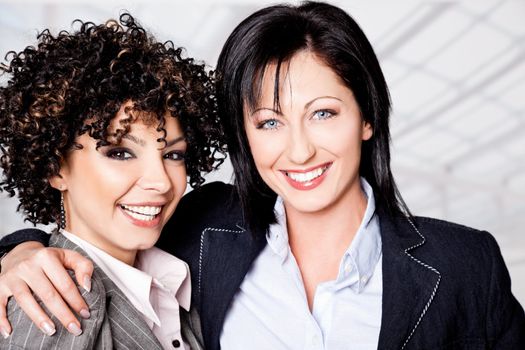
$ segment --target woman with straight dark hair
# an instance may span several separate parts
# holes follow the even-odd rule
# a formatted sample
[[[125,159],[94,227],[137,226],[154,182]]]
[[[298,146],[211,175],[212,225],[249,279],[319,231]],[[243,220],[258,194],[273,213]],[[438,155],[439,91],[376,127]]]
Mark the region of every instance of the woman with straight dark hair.
[[[215,182],[194,191],[183,199],[165,230],[177,229],[178,235],[163,234],[159,246],[186,260],[190,266],[193,285],[193,303],[200,313],[205,346],[209,349],[482,349],[519,349],[525,347],[525,318],[523,310],[511,292],[509,276],[495,240],[489,233],[438,220],[412,216],[400,196],[390,171],[389,128],[390,101],[386,83],[371,45],[355,21],[341,9],[324,3],[308,2],[299,6],[277,5],[258,10],[238,25],[225,44],[218,61],[218,104],[235,173],[235,187]],[[31,280],[15,262],[36,266],[29,255],[43,249],[39,243],[28,243],[6,257],[4,274],[0,279],[14,288]],[[33,238],[46,242],[35,230],[7,237],[13,243]],[[50,275],[63,268],[55,262],[46,262],[44,268]],[[44,312],[27,307],[27,311],[46,317]],[[71,295],[55,283],[59,295]],[[37,296],[50,290],[35,290]],[[75,311],[79,303],[70,303]]]

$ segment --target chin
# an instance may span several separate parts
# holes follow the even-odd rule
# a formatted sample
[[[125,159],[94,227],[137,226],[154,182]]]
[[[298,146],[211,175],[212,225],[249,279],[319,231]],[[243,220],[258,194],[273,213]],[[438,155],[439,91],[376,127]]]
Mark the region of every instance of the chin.
[[[299,212],[312,214],[313,213],[319,212],[323,210],[329,206],[329,203],[320,202],[317,198],[310,201],[299,200],[295,201],[288,201],[290,207]]]
[[[143,250],[148,249],[154,246],[157,241],[158,241],[160,234],[156,234],[158,235],[145,236],[141,237],[135,241],[133,245],[134,247],[133,249],[139,250]]]

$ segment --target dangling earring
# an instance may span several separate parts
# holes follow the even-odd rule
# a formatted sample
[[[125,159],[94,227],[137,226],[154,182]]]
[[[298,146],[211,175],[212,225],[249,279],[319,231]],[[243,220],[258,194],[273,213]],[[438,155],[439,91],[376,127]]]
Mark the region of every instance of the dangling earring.
[[[65,229],[66,225],[66,220],[64,204],[64,197],[63,192],[61,192],[60,209],[60,221],[59,225],[61,229]]]

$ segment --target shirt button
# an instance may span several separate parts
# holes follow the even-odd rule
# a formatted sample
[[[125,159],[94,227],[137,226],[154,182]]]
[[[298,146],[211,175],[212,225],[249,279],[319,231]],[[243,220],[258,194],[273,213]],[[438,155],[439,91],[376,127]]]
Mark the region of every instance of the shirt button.
[[[353,267],[350,263],[347,263],[344,268],[345,273],[348,274],[352,271]]]
[[[365,284],[366,282],[367,284],[368,278],[367,276],[363,276],[361,279],[361,282]]]
[[[174,348],[179,348],[181,344],[179,340],[177,339],[176,339],[172,341],[172,344]]]

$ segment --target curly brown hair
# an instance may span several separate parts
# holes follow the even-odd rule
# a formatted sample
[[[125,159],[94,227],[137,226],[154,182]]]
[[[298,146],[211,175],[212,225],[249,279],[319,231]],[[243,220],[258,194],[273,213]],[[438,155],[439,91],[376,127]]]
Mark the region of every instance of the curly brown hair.
[[[171,41],[159,43],[128,13],[123,13],[118,21],[112,20],[100,25],[79,20],[72,22],[80,27],[72,33],[61,31],[54,37],[47,28],[39,34],[37,47],[29,46],[19,53],[11,51],[4,57],[9,63],[0,65],[0,73],[10,75],[6,85],[0,88],[0,162],[4,172],[4,178],[0,183],[0,191],[4,190],[12,197],[18,192],[20,203],[18,210],[22,210],[28,220],[34,223],[58,222],[60,193],[49,185],[48,179],[59,174],[60,165],[67,152],[79,146],[74,142],[78,136],[87,133],[96,140],[98,147],[119,142],[128,131],[135,115],[152,115],[156,118],[157,130],[165,134],[165,114],[178,118],[188,144],[185,160],[190,186],[195,187],[203,183],[202,173],[212,171],[225,159],[226,149],[217,113],[213,71],[207,72],[204,64],[197,63],[191,58],[182,58],[182,48],[176,48]],[[109,135],[108,126],[123,104],[132,101],[132,107],[127,110],[130,117],[122,121],[116,133]]]

